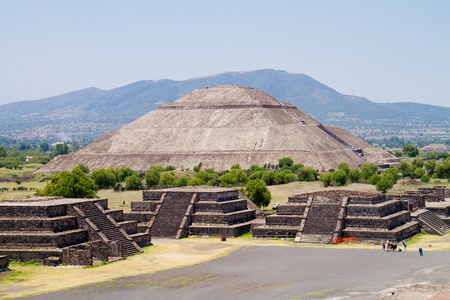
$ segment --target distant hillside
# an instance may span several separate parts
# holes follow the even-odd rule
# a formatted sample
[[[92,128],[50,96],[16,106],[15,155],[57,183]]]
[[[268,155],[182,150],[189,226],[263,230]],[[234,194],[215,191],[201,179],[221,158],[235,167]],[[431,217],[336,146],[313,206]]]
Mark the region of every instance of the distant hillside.
[[[259,70],[250,72],[230,72],[182,81],[164,80],[141,81],[110,90],[102,90],[95,88],[90,88],[40,100],[16,102],[0,106],[0,135],[15,137],[45,137],[58,135],[75,138],[97,138],[112,129],[120,128],[148,112],[157,108],[160,104],[173,101],[195,89],[226,84],[234,84],[258,88],[279,99],[293,104],[325,124],[341,126],[358,135],[365,137],[376,137],[394,135],[404,136],[417,135],[449,136],[450,108],[414,103],[375,103],[364,98],[341,94],[304,74],[295,74],[274,70]]]

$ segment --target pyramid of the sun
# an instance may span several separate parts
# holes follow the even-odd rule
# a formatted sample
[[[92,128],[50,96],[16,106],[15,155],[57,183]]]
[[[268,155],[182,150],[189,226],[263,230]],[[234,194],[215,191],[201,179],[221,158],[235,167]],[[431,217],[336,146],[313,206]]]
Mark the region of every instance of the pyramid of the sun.
[[[372,147],[367,143],[341,128],[323,125],[291,104],[282,102],[260,90],[232,85],[225,85],[193,91],[174,102],[164,104],[121,129],[111,131],[80,151],[66,155],[59,156],[37,171],[44,173],[52,173],[71,169],[80,163],[87,165],[90,170],[111,167],[129,167],[138,171],[144,171],[153,165],[172,165],[191,169],[196,165],[217,170],[229,169],[234,164],[239,163],[242,168],[248,168],[253,164],[261,166],[275,166],[280,158],[290,157],[297,163],[301,163],[320,171],[335,168],[341,162],[348,162],[351,168],[355,168],[365,162],[382,163],[394,157],[386,152]]]

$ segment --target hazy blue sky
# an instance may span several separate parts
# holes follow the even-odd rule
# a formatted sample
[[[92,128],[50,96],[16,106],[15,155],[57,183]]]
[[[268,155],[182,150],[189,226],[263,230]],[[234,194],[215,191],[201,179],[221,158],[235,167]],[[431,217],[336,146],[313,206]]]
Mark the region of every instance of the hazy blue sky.
[[[362,96],[377,102],[408,101],[450,106],[450,1],[360,1],[282,1],[217,1],[132,1],[92,1],[43,1],[0,0],[0,104],[22,100],[39,99],[93,86],[103,89],[109,89],[137,81],[167,78],[181,80],[229,71],[247,71],[268,68],[306,74],[342,93]]]

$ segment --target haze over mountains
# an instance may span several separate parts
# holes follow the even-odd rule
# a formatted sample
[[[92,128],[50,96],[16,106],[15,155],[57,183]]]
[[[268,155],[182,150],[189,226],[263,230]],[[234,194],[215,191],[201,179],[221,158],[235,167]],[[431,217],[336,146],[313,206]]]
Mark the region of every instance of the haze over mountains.
[[[45,137],[58,136],[62,138],[91,139],[99,137],[110,130],[120,128],[133,121],[164,103],[174,101],[195,89],[227,84],[233,84],[257,88],[283,101],[288,102],[327,125],[337,125],[365,138],[381,137],[393,135],[407,137],[421,135],[427,136],[448,137],[450,125],[450,108],[416,103],[376,103],[362,97],[341,94],[304,74],[294,74],[276,70],[260,70],[248,72],[230,72],[182,81],[164,80],[141,81],[110,90],[103,90],[95,88],[89,88],[41,100],[15,102],[0,106],[0,135],[12,137]]]

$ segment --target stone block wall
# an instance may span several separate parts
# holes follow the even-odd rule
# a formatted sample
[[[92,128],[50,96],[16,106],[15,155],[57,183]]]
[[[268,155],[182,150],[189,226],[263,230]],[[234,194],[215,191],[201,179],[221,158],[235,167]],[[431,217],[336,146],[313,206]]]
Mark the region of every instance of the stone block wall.
[[[411,219],[409,214],[407,211],[403,211],[384,218],[373,217],[355,216],[347,216],[345,219],[345,228],[355,227],[364,228],[381,228],[392,229],[402,225],[410,221]]]
[[[386,203],[387,204],[374,206],[375,205],[347,205],[347,215],[355,215],[379,217],[383,217],[403,210],[403,205],[401,201],[390,201]]]
[[[0,218],[0,226],[3,231],[38,231],[59,232],[78,228],[76,217],[70,216],[61,216],[63,217],[47,218]]]
[[[195,214],[192,215],[192,223],[218,224],[226,224],[231,225],[237,223],[241,223],[246,222],[250,220],[255,219],[256,215],[254,210],[245,210],[224,214],[221,213]]]
[[[222,202],[206,201],[196,202],[194,206],[194,211],[209,212],[213,212],[228,213],[247,209],[247,202],[244,198],[239,200],[223,201]]]
[[[153,211],[155,210],[158,203],[155,201],[148,200],[146,201],[135,201],[131,202],[131,211]]]
[[[300,225],[302,219],[302,215],[270,215],[266,217],[266,225],[271,226],[291,226],[291,227]]]
[[[82,245],[76,245],[78,246],[69,247],[62,249],[62,262],[71,265],[92,265],[93,260],[92,253],[91,249]]]
[[[0,272],[5,271],[7,271],[9,266],[9,257],[6,255],[0,255]]]
[[[304,211],[306,207],[305,205],[299,205],[291,203],[287,203],[289,204],[282,204],[277,207],[276,210],[277,215],[303,215]]]

